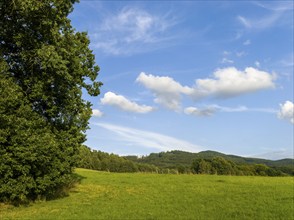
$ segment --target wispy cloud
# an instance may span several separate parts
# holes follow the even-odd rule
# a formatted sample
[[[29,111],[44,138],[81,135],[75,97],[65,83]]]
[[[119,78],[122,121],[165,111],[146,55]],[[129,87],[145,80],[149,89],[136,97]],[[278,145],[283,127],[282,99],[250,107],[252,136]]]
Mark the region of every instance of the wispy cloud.
[[[233,107],[229,107],[217,105],[210,105],[210,107],[213,107],[219,111],[224,112],[256,112],[267,113],[276,114],[278,110],[277,109],[269,108],[251,108],[244,106]]]
[[[243,42],[243,46],[244,44],[246,46],[251,44],[251,41],[249,40],[247,40]]]
[[[164,46],[164,43],[168,42],[174,38],[170,36],[176,36],[170,34],[170,30],[177,24],[177,19],[171,17],[167,14],[161,15],[152,14],[145,10],[139,8],[129,7],[125,7],[116,14],[107,17],[102,21],[102,25],[97,29],[95,34],[92,34],[93,44],[94,48],[102,50],[104,53],[114,55],[130,55],[156,49]]]
[[[283,67],[292,67],[293,69],[294,63],[294,57],[293,53],[292,53],[288,55],[283,59],[279,61],[279,65],[281,65]]]
[[[222,55],[223,57],[221,61],[220,62],[220,63],[225,64],[232,64],[235,62],[230,58],[229,58],[232,54],[232,52],[230,51],[224,50],[226,51],[223,51]]]
[[[200,146],[191,143],[187,141],[161,134],[143,130],[136,129],[128,127],[122,126],[106,123],[93,123],[93,125],[99,126],[110,131],[115,135],[123,142],[127,144],[131,144],[140,147],[154,148],[160,151],[180,150],[192,152],[197,152],[203,150],[204,148]]]
[[[188,107],[184,109],[184,113],[188,115],[192,115],[202,117],[207,117],[211,116],[215,114],[216,110],[214,107],[206,107],[202,109],[200,109],[196,107]]]
[[[278,110],[270,108],[249,108],[245,106],[231,107],[222,106],[214,104],[215,105],[208,105],[201,108],[193,107],[189,107],[185,108],[184,113],[188,115],[201,116],[199,117],[208,116],[212,116],[218,112],[232,113],[253,112],[257,112],[266,113],[277,114]]]
[[[252,19],[246,18],[242,16],[239,16],[237,17],[238,19],[246,28],[251,29],[265,29],[274,26],[278,20],[281,16],[283,14],[279,13],[274,13],[264,18],[258,19]]]
[[[275,11],[289,11],[293,10],[294,5],[293,1],[267,1],[269,2],[264,1],[262,2],[252,2],[255,4],[260,7],[264,8],[268,10]]]
[[[139,113],[148,113],[154,110],[154,108],[150,106],[144,105],[140,105],[135,102],[129,100],[123,96],[122,95],[118,95],[112,92],[108,92],[106,93],[105,93],[103,98],[101,98],[101,103],[104,105],[109,105],[116,106],[116,107],[125,111]]]
[[[228,107],[217,105],[211,105],[208,107],[215,109],[216,111],[227,112],[241,112],[248,111],[248,108],[245,106],[240,106],[232,108],[233,107]]]
[[[251,28],[252,26],[251,22],[249,20],[242,16],[238,16],[237,19],[247,28]]]
[[[286,23],[282,20],[293,20],[293,13],[292,15],[288,14],[288,15],[285,13],[293,11],[293,2],[279,1],[275,1],[277,2],[265,3],[266,2],[260,3],[254,3],[257,5],[268,10],[266,15],[263,16],[258,18],[249,18],[246,16],[240,16],[242,15],[237,16],[237,20],[247,29],[257,30],[261,30],[273,27],[277,25],[283,24]]]
[[[236,52],[236,56],[239,57],[239,58],[247,55],[246,52],[242,51],[238,52]]]
[[[288,158],[294,158],[293,153],[293,148],[291,149],[292,148],[288,149],[282,148],[280,149],[273,150],[271,149],[265,149],[265,152],[263,153],[252,155],[248,155],[248,157],[263,158],[272,160],[276,160]]]
[[[255,61],[255,66],[259,68],[260,68],[260,62],[259,61]]]
[[[223,59],[222,57],[221,63],[224,64],[233,64],[234,62],[234,61],[228,58],[224,57]]]

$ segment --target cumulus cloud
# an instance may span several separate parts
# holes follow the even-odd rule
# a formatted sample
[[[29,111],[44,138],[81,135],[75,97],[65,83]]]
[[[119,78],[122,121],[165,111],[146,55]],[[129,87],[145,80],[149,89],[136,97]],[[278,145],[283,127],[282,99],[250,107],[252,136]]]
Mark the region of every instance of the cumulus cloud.
[[[179,139],[165,135],[153,132],[136,129],[128,127],[111,124],[105,123],[92,123],[95,125],[99,126],[112,132],[119,137],[121,141],[131,145],[147,147],[148,148],[155,148],[161,151],[180,150],[192,152],[197,152],[204,149],[203,147],[196,145],[184,140]]]
[[[98,109],[93,109],[92,112],[92,116],[97,117],[102,117],[103,115],[103,113]]]
[[[270,74],[264,71],[261,71],[252,67],[248,67],[243,71],[238,70],[234,67],[219,69],[213,73],[214,78],[197,79],[193,94],[195,98],[201,98],[211,96],[222,98],[232,97],[243,94],[254,92],[260,90],[266,89],[275,88],[274,80],[276,79],[275,74]]]
[[[293,102],[289,101],[287,101],[283,104],[280,104],[280,109],[278,113],[278,117],[281,119],[284,119],[288,121],[293,124],[294,124],[294,106]]]
[[[175,19],[165,15],[158,15],[152,14],[145,10],[133,7],[125,7],[116,14],[106,17],[101,23],[100,27],[92,37],[94,41],[93,46],[104,51],[105,53],[115,55],[129,55],[142,52],[160,47],[166,42],[172,39],[171,35],[168,34],[170,29],[177,23]]]
[[[170,77],[166,76],[156,76],[142,72],[137,77],[136,81],[151,91],[155,97],[154,101],[159,104],[163,105],[169,109],[177,111],[181,110],[181,97],[184,95],[192,98],[196,100],[208,97],[227,98],[254,92],[259,90],[275,88],[274,80],[276,79],[276,75],[250,67],[246,68],[244,71],[238,70],[234,67],[229,67],[216,70],[213,75],[213,78],[196,79],[194,87],[184,86]],[[198,108],[196,113],[205,115],[205,110],[202,114]]]
[[[180,106],[181,94],[185,94],[187,95],[192,94],[193,90],[192,88],[186,86],[182,86],[180,83],[176,82],[173,78],[165,76],[155,76],[151,74],[147,74],[143,72],[142,71],[138,77],[137,77],[136,81],[143,85],[154,93],[155,97],[155,102],[173,110],[179,110]]]
[[[101,103],[105,105],[110,105],[115,106],[125,111],[139,113],[147,113],[153,111],[154,109],[153,107],[144,105],[140,105],[136,103],[129,100],[123,96],[122,95],[118,95],[114,93],[110,92],[106,92],[108,93],[105,93],[103,98],[101,98]]]

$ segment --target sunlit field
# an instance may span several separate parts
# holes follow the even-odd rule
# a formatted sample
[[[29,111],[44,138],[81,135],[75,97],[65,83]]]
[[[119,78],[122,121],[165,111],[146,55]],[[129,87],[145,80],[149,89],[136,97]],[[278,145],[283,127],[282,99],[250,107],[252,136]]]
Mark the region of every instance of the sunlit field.
[[[77,185],[71,192],[69,196],[64,198],[45,202],[43,201],[37,202],[27,207],[15,207],[2,204],[0,207],[1,212],[0,219],[122,219],[260,219],[293,219],[294,207],[293,208],[294,185],[294,181],[293,177],[255,177],[200,175],[145,174],[139,173],[125,174],[101,172],[83,169],[77,169],[76,172],[80,175],[84,177],[80,185]]]

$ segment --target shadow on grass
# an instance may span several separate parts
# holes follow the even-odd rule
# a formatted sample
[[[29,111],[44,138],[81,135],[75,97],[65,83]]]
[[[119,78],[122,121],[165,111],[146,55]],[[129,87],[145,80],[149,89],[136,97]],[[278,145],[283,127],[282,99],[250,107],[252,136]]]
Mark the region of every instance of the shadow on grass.
[[[46,197],[46,201],[54,200],[63,198],[69,196],[69,192],[70,193],[78,192],[74,190],[76,186],[76,185],[80,184],[83,179],[85,179],[87,178],[76,173],[72,173],[71,176],[64,185],[61,186],[56,188],[56,192],[55,190],[52,194],[48,194]]]

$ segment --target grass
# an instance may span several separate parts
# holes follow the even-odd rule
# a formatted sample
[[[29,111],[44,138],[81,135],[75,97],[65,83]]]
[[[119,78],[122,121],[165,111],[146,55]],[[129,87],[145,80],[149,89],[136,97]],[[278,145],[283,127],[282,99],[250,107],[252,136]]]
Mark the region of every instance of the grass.
[[[101,172],[83,169],[77,169],[76,172],[83,177],[82,183],[73,189],[69,196],[61,199],[44,202],[37,202],[27,207],[14,207],[6,205],[0,205],[0,219],[80,219],[176,219],[259,219],[272,219],[276,220],[281,219],[294,219],[294,181],[293,177],[251,177],[195,175],[143,174],[139,173],[129,174],[125,174]]]

